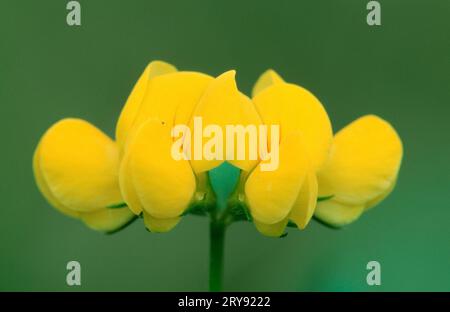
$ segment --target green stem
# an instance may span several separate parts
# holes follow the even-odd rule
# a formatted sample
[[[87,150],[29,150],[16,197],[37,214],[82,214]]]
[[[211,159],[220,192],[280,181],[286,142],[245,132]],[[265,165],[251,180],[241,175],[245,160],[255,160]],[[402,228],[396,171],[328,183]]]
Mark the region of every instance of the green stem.
[[[222,286],[223,272],[224,244],[226,225],[222,222],[213,218],[210,224],[210,250],[209,287],[210,291],[222,291]]]

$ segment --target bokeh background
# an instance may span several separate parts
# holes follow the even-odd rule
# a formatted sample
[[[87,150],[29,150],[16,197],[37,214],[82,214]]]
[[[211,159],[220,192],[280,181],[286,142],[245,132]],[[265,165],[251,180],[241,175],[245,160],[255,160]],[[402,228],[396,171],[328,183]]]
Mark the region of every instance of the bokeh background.
[[[82,27],[69,27],[66,23],[66,0],[46,1],[0,0],[0,135],[2,149],[0,156],[1,193],[0,222],[0,290],[67,290],[207,290],[208,258],[208,222],[205,218],[186,217],[174,231],[160,235],[147,233],[140,220],[118,234],[107,236],[89,230],[79,222],[63,216],[50,207],[36,188],[31,169],[32,154],[40,136],[52,123],[64,117],[82,117],[112,135],[119,112],[138,76],[149,61],[159,59],[174,63],[179,69],[203,71],[215,76],[229,69],[238,69],[237,79],[241,90],[248,93],[259,74],[269,67],[274,68],[288,80],[308,88],[319,97],[328,111],[335,131],[361,115],[374,113],[390,121],[402,137],[405,153],[397,187],[390,197],[355,223],[342,230],[331,230],[313,221],[305,231],[289,230],[289,235],[281,240],[262,237],[250,224],[235,224],[227,231],[224,290],[316,291],[450,291],[450,166],[449,123],[450,105],[450,0],[382,0],[382,27],[369,27],[366,23],[366,0],[188,1],[160,0],[143,1],[82,0]],[[382,270],[382,286],[375,287],[366,285],[366,263],[371,260],[380,261]],[[82,287],[66,286],[66,262],[78,260],[82,268]]]

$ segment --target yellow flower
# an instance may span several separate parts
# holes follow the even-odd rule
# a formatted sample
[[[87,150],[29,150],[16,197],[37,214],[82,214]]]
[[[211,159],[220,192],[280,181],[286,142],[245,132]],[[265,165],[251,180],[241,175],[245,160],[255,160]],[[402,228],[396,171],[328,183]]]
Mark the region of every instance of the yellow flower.
[[[236,196],[248,206],[255,225],[260,232],[269,236],[279,236],[283,234],[288,223],[295,224],[299,229],[304,229],[313,215],[320,220],[334,227],[340,227],[357,219],[365,210],[376,205],[388,195],[394,188],[402,157],[402,144],[394,129],[385,121],[373,115],[364,116],[342,130],[333,138],[331,123],[325,110],[317,98],[307,90],[296,85],[287,83],[273,70],[267,70],[258,80],[253,89],[253,101],[264,124],[280,124],[280,167],[274,171],[260,171],[261,162],[251,173],[243,172]]]
[[[104,232],[114,232],[133,220],[135,216],[130,210],[122,205],[123,201],[119,185],[118,174],[121,158],[120,153],[130,121],[127,117],[120,119],[117,128],[117,143],[91,124],[81,119],[67,118],[56,123],[48,129],[42,137],[35,151],[33,158],[33,169],[36,182],[41,192],[51,205],[66,215],[82,220],[86,225],[93,229]],[[145,85],[150,78],[171,70],[173,66],[160,62],[152,62],[147,67],[143,76],[138,82],[129,100],[133,101],[133,97],[139,97]],[[134,107],[127,106],[129,119],[133,114]]]
[[[317,98],[305,89],[293,84],[287,83],[277,74],[270,69],[259,78],[253,90],[253,101],[264,123],[270,125],[274,124],[280,126],[279,165],[278,169],[273,171],[260,171],[261,162],[251,173],[244,173],[241,200],[245,201],[249,209],[256,227],[261,233],[270,236],[281,236],[290,220],[300,229],[304,229],[313,215],[316,204],[318,189],[316,172],[322,167],[328,156],[332,140],[332,133],[331,126],[327,113]]]
[[[204,159],[175,160],[170,152],[175,139],[170,133],[174,125],[185,124],[194,132],[194,117],[201,117],[204,125],[213,124],[223,127],[229,124],[260,124],[260,119],[250,100],[237,90],[233,70],[214,78],[197,72],[180,72],[166,73],[149,80],[146,92],[141,92],[141,97],[134,96],[133,92],[123,111],[119,121],[134,119],[128,116],[129,112],[135,113],[134,121],[130,122],[121,137],[128,137],[123,144],[124,148],[124,157],[121,163],[119,177],[121,189],[125,202],[135,214],[143,213],[146,226],[151,232],[165,232],[171,230],[180,220],[180,216],[198,201],[204,200],[206,193],[211,193],[207,172],[221,164],[224,160],[208,160]],[[248,170],[256,165],[256,161],[246,160],[229,160],[234,165]],[[222,159],[226,159],[225,150]],[[129,110],[129,106],[135,107]]]
[[[41,139],[34,153],[33,166],[36,181],[40,190],[45,197],[56,209],[69,216],[80,219],[88,226],[98,231],[111,232],[116,230],[132,220],[134,216],[127,208],[119,209],[110,209],[106,207],[122,202],[118,181],[118,172],[119,156],[117,144],[107,136],[88,122],[78,119],[63,119],[48,129]]]
[[[171,230],[180,220],[180,216],[197,200],[203,200],[207,191],[208,185],[206,173],[195,175],[188,160],[175,160],[171,154],[171,147],[174,141],[171,135],[171,130],[175,124],[188,124],[194,109],[213,78],[205,74],[194,72],[178,72],[167,64],[161,63],[157,67],[164,66],[164,70],[159,70],[159,75],[150,77],[144,72],[132,92],[119,118],[117,129],[117,139],[121,144],[124,156],[120,166],[119,179],[123,197],[129,208],[136,214],[143,214],[145,225],[151,232],[165,232]]]
[[[319,202],[314,215],[324,222],[336,227],[340,227],[356,220],[363,212],[379,203],[392,191],[396,183],[403,153],[401,140],[395,130],[389,123],[374,115],[367,115],[356,120],[341,130],[335,135],[331,152],[329,159],[318,175],[319,187],[319,196],[333,196],[328,200]]]

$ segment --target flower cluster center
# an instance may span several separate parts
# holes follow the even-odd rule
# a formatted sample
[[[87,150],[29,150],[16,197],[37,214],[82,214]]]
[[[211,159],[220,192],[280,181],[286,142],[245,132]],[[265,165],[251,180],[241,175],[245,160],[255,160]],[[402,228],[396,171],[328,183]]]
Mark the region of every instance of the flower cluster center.
[[[261,171],[273,171],[277,169],[279,165],[279,153],[280,129],[279,125],[261,125],[249,124],[245,125],[239,124],[229,124],[225,125],[211,124],[204,125],[202,117],[194,117],[192,130],[188,125],[182,124],[178,124],[173,127],[171,131],[171,136],[175,139],[172,145],[171,152],[173,159],[180,160],[261,160]],[[270,132],[270,141],[268,138]]]

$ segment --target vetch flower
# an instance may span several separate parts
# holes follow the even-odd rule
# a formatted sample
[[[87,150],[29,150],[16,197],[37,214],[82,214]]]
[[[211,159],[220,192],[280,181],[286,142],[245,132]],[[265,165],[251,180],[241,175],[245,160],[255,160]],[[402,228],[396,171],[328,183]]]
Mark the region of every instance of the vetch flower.
[[[279,236],[283,234],[290,220],[300,229],[304,229],[313,215],[316,204],[318,190],[316,173],[327,159],[332,140],[332,133],[331,126],[327,113],[317,98],[307,90],[296,85],[284,82],[282,78],[272,70],[268,70],[258,79],[253,91],[253,102],[264,124],[278,124],[280,128],[280,167],[274,171],[265,171],[259,170],[262,162],[251,173],[244,173],[241,179],[237,197],[247,205],[256,228],[262,233],[269,236]],[[269,135],[269,145],[271,136]]]
[[[118,124],[118,137],[122,143],[124,157],[121,163],[119,177],[123,198],[130,209],[136,214],[142,214],[147,228],[153,232],[165,232],[171,230],[180,220],[181,215],[189,208],[197,205],[199,201],[205,201],[207,195],[211,196],[206,174],[195,174],[188,160],[175,160],[171,154],[171,147],[174,142],[171,133],[172,128],[177,124],[187,124],[195,107],[213,78],[207,75],[196,72],[177,72],[173,66],[170,71],[161,70],[159,75],[144,79],[149,76],[144,72],[131,94],[121,114]],[[167,64],[163,64],[165,68],[169,68]]]
[[[400,166],[402,155],[402,146],[400,138],[390,124],[378,117],[371,115],[362,117],[339,132],[333,137],[331,124],[325,110],[317,98],[307,90],[296,85],[287,83],[273,70],[267,70],[258,80],[253,89],[253,101],[264,123],[279,124],[281,129],[280,142],[280,167],[275,172],[263,172],[256,167],[252,172],[242,172],[240,181],[233,198],[234,202],[239,202],[249,210],[256,228],[265,235],[278,237],[283,234],[287,225],[304,229],[313,215],[319,220],[333,227],[341,227],[355,220],[365,211],[382,201],[394,188]]]
[[[341,130],[335,135],[329,159],[318,175],[319,187],[319,196],[332,197],[328,200],[319,202],[315,214],[318,219],[334,227],[341,227],[354,221],[365,211],[381,202],[394,188],[401,163],[403,150],[401,141],[395,130],[388,122],[374,115],[366,115],[356,120]]]
[[[50,204],[65,215],[82,220],[86,225],[95,230],[108,233],[117,231],[135,219],[135,215],[123,204],[118,177],[121,156],[126,134],[136,109],[133,105],[128,105],[126,114],[119,121],[117,127],[117,143],[111,139],[100,130],[88,122],[80,119],[70,118],[62,119],[47,130],[41,139],[34,153],[33,160],[33,169],[36,182],[41,192]],[[134,98],[139,97],[151,77],[173,70],[173,66],[165,63],[156,61],[149,64],[146,69],[145,73],[137,83],[128,101],[132,103]]]
[[[41,192],[51,205],[63,213],[69,216],[80,219],[88,226],[96,230],[104,232],[112,232],[122,227],[132,220],[135,216],[126,208],[112,209],[107,207],[122,202],[118,181],[119,150],[116,143],[102,132],[89,123],[83,120],[70,118],[61,120],[48,129],[41,139],[35,151],[33,159],[33,166],[36,182]]]

